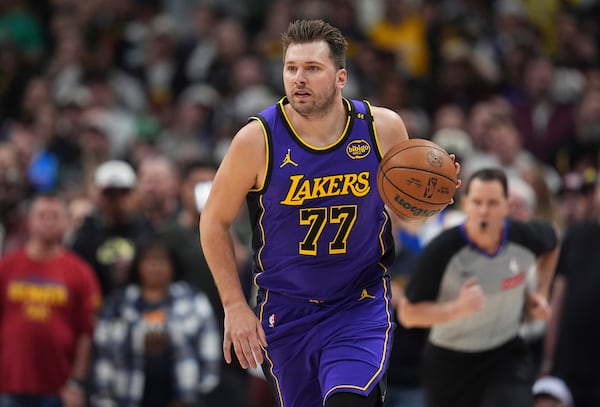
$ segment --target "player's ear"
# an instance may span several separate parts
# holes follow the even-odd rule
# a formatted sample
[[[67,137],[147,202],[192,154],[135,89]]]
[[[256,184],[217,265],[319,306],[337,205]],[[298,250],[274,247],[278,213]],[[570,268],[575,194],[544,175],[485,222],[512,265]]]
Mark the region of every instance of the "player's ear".
[[[342,88],[346,85],[347,79],[347,70],[344,68],[342,68],[337,71],[336,78],[336,85],[341,88]]]

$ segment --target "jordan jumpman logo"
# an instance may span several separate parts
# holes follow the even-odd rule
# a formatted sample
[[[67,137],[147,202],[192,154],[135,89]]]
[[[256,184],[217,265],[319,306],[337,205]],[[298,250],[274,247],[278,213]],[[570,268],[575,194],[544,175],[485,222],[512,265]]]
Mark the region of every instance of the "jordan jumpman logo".
[[[288,148],[287,152],[282,163],[281,162],[280,168],[283,168],[285,165],[290,164],[296,167],[298,167],[298,164],[291,159],[291,149]]]
[[[369,299],[373,299],[376,297],[368,293],[367,289],[363,289],[360,296],[359,301],[369,298]]]

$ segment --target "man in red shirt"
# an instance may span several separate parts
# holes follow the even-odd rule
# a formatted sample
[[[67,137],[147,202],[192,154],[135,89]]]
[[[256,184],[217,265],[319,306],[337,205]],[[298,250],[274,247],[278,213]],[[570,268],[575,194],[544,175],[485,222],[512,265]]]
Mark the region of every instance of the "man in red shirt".
[[[66,205],[59,197],[41,194],[32,201],[28,219],[30,238],[23,248],[0,260],[0,406],[71,407],[80,407],[84,405],[85,397],[83,383],[87,376],[95,311],[100,301],[99,287],[92,270],[81,258],[64,248],[63,239],[67,224]]]

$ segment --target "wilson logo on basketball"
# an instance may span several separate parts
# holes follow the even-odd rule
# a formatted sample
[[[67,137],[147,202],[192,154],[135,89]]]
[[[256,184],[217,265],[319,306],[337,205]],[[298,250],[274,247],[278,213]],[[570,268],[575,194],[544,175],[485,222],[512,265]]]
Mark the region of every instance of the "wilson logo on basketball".
[[[353,159],[359,159],[364,158],[370,154],[371,148],[369,144],[366,140],[361,139],[359,140],[354,140],[349,143],[346,148],[346,152],[349,157]]]
[[[439,213],[442,209],[427,210],[429,209],[420,208],[406,201],[400,196],[396,195],[394,199],[398,205],[409,211],[414,217],[429,217]]]

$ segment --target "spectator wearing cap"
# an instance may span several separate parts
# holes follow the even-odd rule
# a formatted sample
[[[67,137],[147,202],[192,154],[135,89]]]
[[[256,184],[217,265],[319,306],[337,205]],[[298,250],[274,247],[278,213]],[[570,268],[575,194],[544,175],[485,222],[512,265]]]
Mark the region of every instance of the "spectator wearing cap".
[[[533,385],[534,403],[534,407],[574,407],[571,392],[563,380],[557,377],[549,376],[545,376],[538,379]]]
[[[133,168],[127,162],[116,160],[105,161],[94,172],[92,191],[92,199],[96,208],[84,219],[82,224],[75,234],[72,245],[73,250],[87,261],[94,268],[101,286],[103,295],[107,294],[113,289],[124,284],[127,279],[127,272],[129,265],[135,254],[134,246],[137,240],[153,230],[150,224],[138,214],[134,205],[135,201],[133,193],[137,183],[137,177]]]

